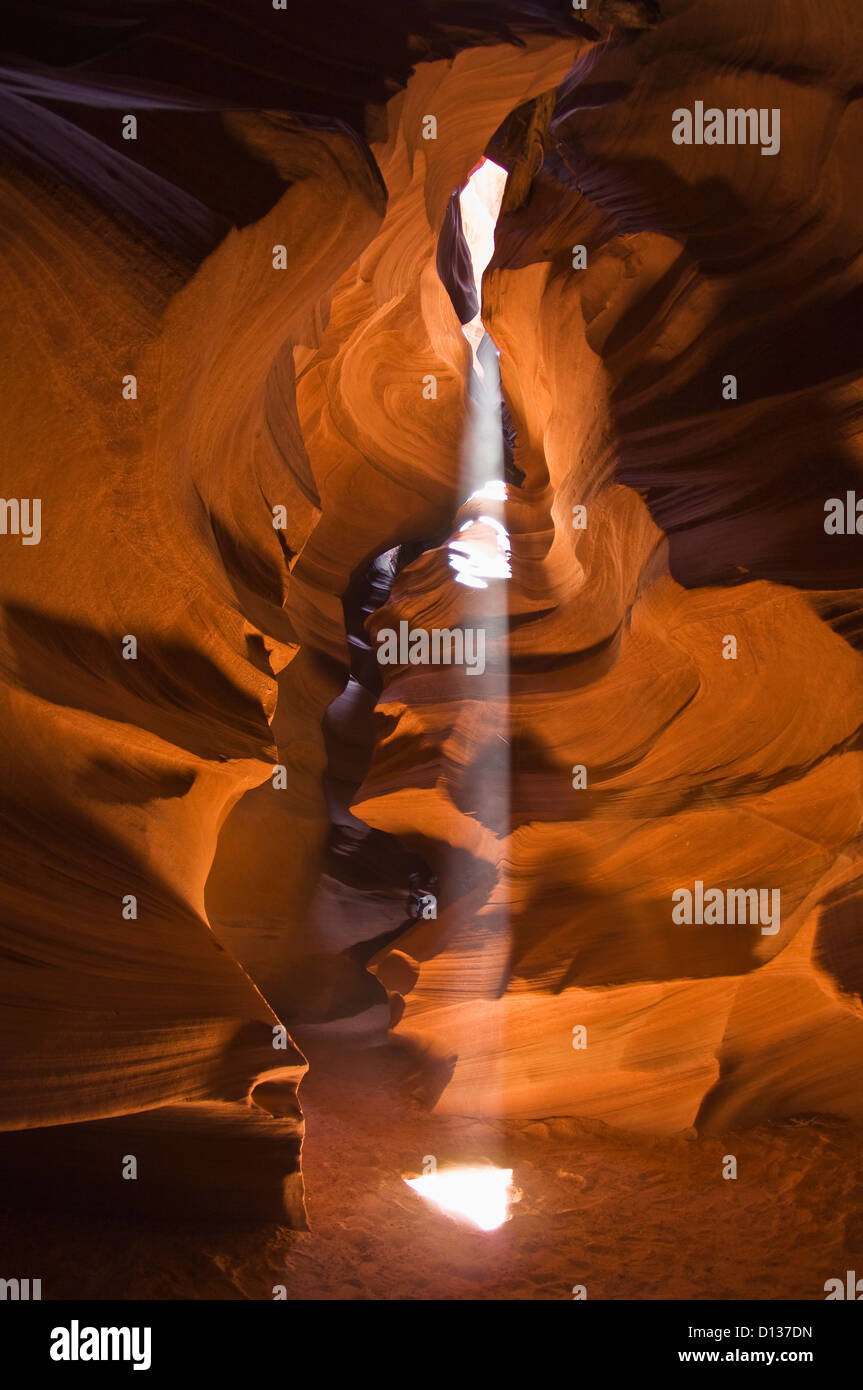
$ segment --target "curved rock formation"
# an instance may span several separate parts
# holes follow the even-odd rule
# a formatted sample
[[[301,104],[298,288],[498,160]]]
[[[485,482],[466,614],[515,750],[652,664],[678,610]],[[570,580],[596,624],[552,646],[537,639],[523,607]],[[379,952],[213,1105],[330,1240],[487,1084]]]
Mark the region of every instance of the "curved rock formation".
[[[860,215],[844,170],[860,115],[852,78],[861,45],[841,17],[813,57],[807,6],[775,32],[730,21],[728,6],[668,4],[658,25],[633,42],[589,49],[551,100],[535,103],[502,131],[490,150],[512,170],[484,295],[484,322],[497,343],[524,487],[511,490],[504,517],[512,538],[512,578],[492,611],[509,618],[509,685],[492,717],[484,693],[424,668],[399,671],[383,690],[384,735],[355,811],[373,825],[404,837],[432,833],[439,874],[453,849],[479,857],[494,878],[453,895],[437,922],[416,924],[397,944],[422,963],[401,1027],[458,1061],[439,1105],[459,1113],[581,1114],[648,1129],[719,1128],[807,1110],[860,1116],[863,1038],[855,938],[860,928],[861,720],[860,537],[826,534],[824,502],[854,487],[860,352],[851,327],[859,285]],[[782,110],[782,159],[763,158],[759,149],[674,145],[671,113],[700,99],[716,107],[751,105]],[[672,892],[697,881],[723,889],[767,885],[781,892],[781,928],[774,934],[754,925],[681,926],[672,919]],[[441,555],[408,569],[380,621],[450,625],[488,611],[458,602]],[[482,766],[499,737],[508,742],[510,812],[477,804]],[[737,376],[739,399],[723,400],[724,374]],[[828,965],[835,931],[848,969]],[[574,508],[587,506],[586,530],[572,530]],[[587,767],[587,788],[573,789],[575,764]],[[587,268],[573,268],[573,247],[585,247]],[[572,1046],[576,1026],[588,1030],[585,1048]]]
[[[218,836],[230,808],[245,791],[264,782],[265,844],[231,823],[211,885],[218,912],[222,881],[252,922],[276,899],[281,923],[313,888],[325,837],[322,717],[344,678],[340,594],[359,560],[452,510],[452,460],[463,398],[467,348],[434,267],[434,249],[451,192],[513,104],[554,83],[565,73],[572,43],[528,38],[526,46],[465,53],[454,65],[429,66],[387,114],[389,141],[376,160],[350,130],[242,112],[220,118],[218,144],[242,174],[226,211],[238,226],[221,237],[218,216],[163,175],[186,117],[154,116],[141,168],[128,157],[112,111],[114,153],[99,141],[86,112],[74,124],[48,106],[69,96],[68,84],[39,67],[10,81],[5,140],[18,161],[6,197],[6,253],[18,287],[18,311],[7,363],[6,493],[37,497],[42,508],[39,548],[5,538],[3,673],[7,720],[17,735],[6,779],[6,846],[13,869],[5,888],[2,1125],[8,1132],[40,1126],[45,1140],[6,1140],[1,1160],[13,1171],[38,1169],[39,1157],[61,1141],[51,1127],[75,1121],[82,1180],[110,1202],[102,1180],[122,1159],[112,1128],[92,1128],[110,1115],[154,1116],[139,1145],[150,1163],[176,1169],[170,1138],[177,1129],[235,1126],[253,1165],[253,1098],[277,1116],[284,1171],[298,1173],[299,1114],[292,1096],[306,1064],[279,1020],[299,991],[288,982],[272,990],[277,1012],[234,956],[219,946],[204,910],[204,892]],[[349,420],[352,396],[370,368],[379,371],[363,321],[381,300],[379,343],[392,355],[420,331],[415,371],[405,371],[402,407],[392,400],[393,457],[370,470],[360,433],[354,464],[334,489],[329,474],[344,463],[345,436],[327,424],[333,407]],[[430,475],[439,472],[409,501],[423,468],[393,490],[402,446],[397,410],[410,406],[417,368],[433,365],[440,377],[446,431],[431,442]],[[415,157],[424,102],[434,99],[453,123],[471,88],[486,86],[481,129],[438,147],[440,158]],[[354,520],[349,474],[363,468],[382,492],[365,530],[327,560],[346,514]],[[284,975],[303,933],[283,932],[262,973]],[[314,729],[306,755],[285,754],[289,782],[278,793],[276,740],[290,748],[297,734]],[[297,1184],[276,1199],[290,1220],[302,1220]],[[267,1190],[247,1195],[233,1210],[273,1209]],[[193,140],[207,145],[214,123],[191,125]],[[255,799],[245,798],[243,819],[255,829]],[[291,248],[289,273],[281,273],[278,247]]]
[[[125,1154],[164,1174],[148,1195],[162,1208],[222,1206],[234,1162],[267,1175],[233,1210],[302,1222],[298,1085],[315,1038],[329,1026],[409,1042],[434,1075],[439,1108],[470,1115],[585,1115],[634,1128],[715,1130],[809,1110],[861,1116],[861,537],[826,532],[824,501],[860,489],[857,318],[863,229],[850,169],[857,151],[862,37],[840,4],[779,5],[759,18],[729,0],[592,0],[577,17],[550,3],[382,5],[340,64],[325,20],[305,6],[254,21],[224,5],[204,46],[202,8],[192,0],[106,33],[99,23],[33,34],[22,7],[2,105],[2,139],[15,164],[5,183],[3,252],[15,291],[4,371],[4,497],[40,499],[40,543],[2,534],[1,696],[6,726],[1,953],[0,1164],[41,1173],[61,1125],[81,1183],[123,1207]],[[507,500],[474,495],[477,418],[492,397],[496,359],[486,338],[475,360],[463,329],[477,308],[457,195],[486,154],[509,172],[481,314],[501,361],[500,452]],[[696,104],[781,111],[781,150],[674,143],[673,112]],[[485,671],[376,663],[378,634],[403,622],[420,629],[482,628]],[[781,894],[779,929],[675,921],[672,894],[695,885]],[[501,524],[509,535],[511,578],[458,584],[452,546],[494,553]],[[218,1157],[190,1205],[178,1155],[211,1142]],[[121,132],[130,107],[138,123],[134,145]],[[437,916],[419,906],[433,884]]]

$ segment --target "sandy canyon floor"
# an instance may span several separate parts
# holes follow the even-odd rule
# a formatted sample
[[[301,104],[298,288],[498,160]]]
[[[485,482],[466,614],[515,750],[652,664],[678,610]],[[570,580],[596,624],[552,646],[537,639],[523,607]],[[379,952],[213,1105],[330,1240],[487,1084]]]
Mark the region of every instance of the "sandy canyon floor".
[[[414,1097],[403,1055],[386,1048],[349,1055],[319,1051],[301,1091],[307,1120],[304,1165],[311,1231],[301,1234],[273,1226],[142,1224],[75,1215],[21,1211],[0,1217],[0,1243],[7,1266],[40,1273],[44,1298],[272,1299],[274,1285],[285,1285],[288,1300],[571,1300],[573,1285],[586,1285],[588,1299],[824,1299],[824,1280],[863,1266],[863,1185],[859,1173],[860,1128],[818,1116],[763,1127],[723,1139],[659,1139],[623,1133],[598,1123],[567,1119],[501,1124],[432,1115]],[[484,1159],[512,1168],[520,1195],[505,1226],[485,1234],[458,1224],[418,1198],[401,1180],[420,1171],[424,1155],[434,1153],[440,1164]],[[722,1179],[723,1155],[737,1156],[738,1179]]]

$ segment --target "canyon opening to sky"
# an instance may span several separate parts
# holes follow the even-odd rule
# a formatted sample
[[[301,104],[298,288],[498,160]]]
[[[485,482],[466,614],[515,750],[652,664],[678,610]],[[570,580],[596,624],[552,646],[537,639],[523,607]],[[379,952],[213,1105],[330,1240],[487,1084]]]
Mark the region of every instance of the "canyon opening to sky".
[[[0,81],[8,315],[0,505],[0,678],[4,715],[0,924],[0,1157],[4,1301],[37,1281],[45,1301],[801,1301],[863,1298],[863,494],[860,398],[863,213],[854,169],[862,118],[863,31],[849,0],[779,0],[763,13],[738,0],[377,0],[349,24],[312,5],[118,1],[113,14],[49,4],[39,24],[16,6]]]

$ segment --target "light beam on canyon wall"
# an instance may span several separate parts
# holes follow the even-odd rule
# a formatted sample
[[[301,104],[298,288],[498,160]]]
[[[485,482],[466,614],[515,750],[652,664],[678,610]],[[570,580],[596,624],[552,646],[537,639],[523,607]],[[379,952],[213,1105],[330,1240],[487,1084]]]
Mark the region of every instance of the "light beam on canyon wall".
[[[4,494],[42,500],[40,544],[1,534],[0,704],[4,721],[0,914],[0,1161],[11,1191],[50,1197],[58,1149],[68,1184],[124,1206],[119,1159],[130,1149],[158,1179],[138,1190],[161,1211],[224,1210],[303,1223],[298,1086],[308,1067],[291,1030],[366,1027],[376,1043],[406,1038],[431,1070],[440,1111],[512,1117],[575,1115],[651,1132],[716,1131],[806,1112],[863,1115],[862,596],[859,536],[825,531],[824,500],[859,493],[863,245],[856,163],[863,138],[863,37],[839,0],[762,7],[726,0],[589,0],[582,20],[551,0],[382,4],[359,27],[349,69],[328,57],[332,23],[304,5],[254,18],[273,46],[256,67],[244,7],[190,5],[208,48],[190,79],[169,6],[128,7],[119,40],[93,16],[61,69],[32,33],[8,68],[2,101],[4,254],[16,288],[2,376]],[[672,112],[700,101],[782,111],[782,152],[672,141]],[[694,884],[781,891],[781,930],[675,923],[671,894]],[[483,631],[484,666],[376,664],[377,634],[404,622],[412,629]],[[437,916],[405,912],[410,883],[438,880]],[[475,273],[492,222],[495,242],[479,305]],[[138,97],[138,140],[124,140],[121,123]]]

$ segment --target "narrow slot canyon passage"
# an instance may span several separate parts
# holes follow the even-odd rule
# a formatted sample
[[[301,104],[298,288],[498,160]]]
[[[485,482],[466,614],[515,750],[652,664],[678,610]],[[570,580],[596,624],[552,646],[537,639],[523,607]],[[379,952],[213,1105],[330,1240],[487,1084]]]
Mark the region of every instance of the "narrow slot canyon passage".
[[[504,584],[509,577],[509,541],[504,522],[504,442],[497,354],[477,312],[461,329],[471,348],[466,419],[459,453],[464,500],[444,548],[450,568],[446,628],[459,636],[464,667],[463,692],[469,675],[476,681],[471,701],[484,723],[487,753],[469,788],[474,805],[462,810],[477,826],[471,853],[483,863],[483,890],[494,904],[494,877],[501,875],[500,836],[507,832],[509,778],[507,632],[508,618]],[[330,1029],[292,1030],[314,1068],[321,1054],[330,1073],[351,1073],[358,1060],[344,1049],[363,1048],[356,1081],[379,1136],[370,1191],[361,1192],[360,1207],[386,1194],[397,1206],[406,1242],[419,1215],[394,1187],[400,1171],[387,1160],[392,1132],[404,1130],[404,1179],[408,1187],[468,1227],[490,1232],[506,1222],[513,1196],[512,1171],[497,1163],[502,1137],[495,1125],[452,1132],[429,1127],[429,1105],[468,1040],[455,1029],[446,1036],[448,1055],[435,1055],[411,1048],[409,1032],[393,1043],[381,1035],[380,1011],[370,1010],[367,1023],[345,1021]],[[420,969],[410,950],[416,938],[421,956],[427,955],[437,922],[443,918],[449,948],[458,949],[458,938],[475,946],[478,930],[482,938],[468,992],[476,1007],[495,1007],[510,950],[507,915],[495,904],[479,922],[473,897],[460,901],[465,849],[444,845],[437,849],[434,875],[426,868],[412,874],[409,905],[414,914],[396,934],[351,948],[388,991],[389,1022],[397,1023]],[[481,302],[483,273],[493,254],[495,226],[507,173],[485,159],[449,203],[469,264],[477,304]],[[415,630],[398,603],[402,579],[410,592],[410,569],[399,565],[400,551],[388,553],[394,580],[385,597],[409,635]],[[459,657],[458,645],[440,653],[446,663],[433,668],[438,699],[447,700],[448,677],[462,674],[448,664]],[[312,1210],[315,1200],[308,1155],[316,1145],[307,1140],[307,1184]],[[351,1144],[351,1111],[342,1117],[341,1142]],[[308,1128],[329,1128],[312,1106]],[[379,1218],[360,1231],[360,1242],[380,1228]],[[323,1076],[319,1085],[325,1108],[329,1092]],[[374,1249],[366,1249],[368,1271],[374,1264]],[[358,1286],[346,1274],[345,1295]],[[385,1229],[381,1254],[390,1238]]]
[[[800,0],[755,17],[742,0],[379,0],[352,26],[314,8],[121,4],[114,17],[52,13],[52,40],[18,14],[0,84],[10,331],[0,376],[6,418],[0,506],[0,693],[4,714],[0,908],[0,1280],[39,1280],[45,1301],[819,1301],[863,1278],[863,523],[859,409],[863,207],[853,176],[863,39],[844,6]]]

